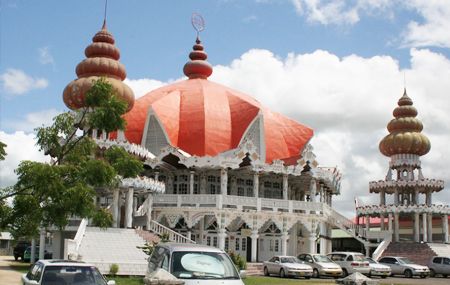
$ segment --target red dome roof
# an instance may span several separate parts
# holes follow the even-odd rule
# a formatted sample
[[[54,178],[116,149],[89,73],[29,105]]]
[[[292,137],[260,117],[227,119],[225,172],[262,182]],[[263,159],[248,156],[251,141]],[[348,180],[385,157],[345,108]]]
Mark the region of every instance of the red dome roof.
[[[249,96],[203,78],[198,78],[181,81],[155,90],[136,100],[133,108],[124,117],[127,122],[125,137],[132,143],[141,144],[148,112],[151,107],[160,121],[172,146],[177,147],[192,155],[203,156],[213,156],[237,147],[247,129],[260,111],[263,115],[264,135],[266,154],[266,161],[271,162],[275,159],[284,159],[299,156],[302,150],[313,134],[313,130],[282,115],[271,111],[261,106],[259,102]]]

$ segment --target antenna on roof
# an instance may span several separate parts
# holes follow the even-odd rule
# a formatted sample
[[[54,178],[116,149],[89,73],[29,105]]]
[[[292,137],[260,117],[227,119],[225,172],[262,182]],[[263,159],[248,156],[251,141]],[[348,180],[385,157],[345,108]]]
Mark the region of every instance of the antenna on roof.
[[[106,28],[106,24],[107,12],[107,8],[108,0],[105,0],[104,14],[104,18],[103,27]]]
[[[191,19],[191,23],[197,33],[197,39],[199,39],[199,33],[202,32],[205,28],[205,22],[202,16],[198,13],[193,13]]]

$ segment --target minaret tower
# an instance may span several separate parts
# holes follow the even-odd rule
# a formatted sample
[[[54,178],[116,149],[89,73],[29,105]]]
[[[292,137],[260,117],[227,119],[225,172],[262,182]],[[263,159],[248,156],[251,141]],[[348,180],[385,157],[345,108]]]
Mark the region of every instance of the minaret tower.
[[[120,52],[118,48],[114,45],[115,41],[113,35],[107,29],[105,20],[101,30],[95,34],[90,45],[85,50],[86,59],[79,63],[76,68],[76,73],[78,78],[69,83],[64,90],[63,95],[64,102],[69,109],[76,110],[85,107],[85,94],[92,86],[95,81],[103,77],[111,84],[116,91],[117,96],[127,102],[128,106],[127,111],[131,110],[134,104],[134,96],[133,92],[123,81],[126,77],[126,71],[124,65],[119,62]]]
[[[379,145],[380,152],[390,158],[389,168],[385,180],[369,182],[370,193],[376,193],[380,195],[379,205],[366,206],[357,208],[358,215],[368,217],[373,216],[381,218],[381,229],[385,230],[385,219],[388,218],[388,228],[393,234],[393,241],[407,240],[429,242],[433,241],[432,219],[442,217],[443,227],[442,241],[448,242],[448,215],[450,211],[449,206],[436,205],[432,204],[432,193],[441,191],[444,187],[444,180],[429,179],[424,177],[422,171],[420,157],[428,153],[431,147],[429,139],[422,133],[423,127],[422,122],[416,118],[418,113],[405,89],[403,95],[398,101],[398,105],[393,112],[394,119],[389,122],[387,126],[389,134],[382,139]]]

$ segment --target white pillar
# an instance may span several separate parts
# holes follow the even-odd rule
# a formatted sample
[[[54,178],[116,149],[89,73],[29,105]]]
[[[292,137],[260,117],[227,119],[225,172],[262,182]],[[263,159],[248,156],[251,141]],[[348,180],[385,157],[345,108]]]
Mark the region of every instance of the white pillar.
[[[157,170],[155,173],[155,178],[154,179],[155,181],[159,181],[159,173]]]
[[[206,192],[206,184],[207,186],[206,175],[204,174],[203,173],[200,177],[200,189],[199,194],[205,194]]]
[[[317,250],[316,242],[316,238],[315,233],[310,233],[309,238],[308,236],[309,248],[309,253],[314,254],[316,254]]]
[[[431,192],[427,192],[426,195],[426,205],[431,206],[432,204],[432,199]]]
[[[125,203],[125,222],[124,224],[125,228],[132,228],[133,212],[133,202],[134,188],[132,188],[130,187],[127,192],[126,194]]]
[[[442,218],[442,225],[444,237],[444,243],[449,243],[449,238],[448,221],[448,215],[443,215]]]
[[[370,229],[370,217],[371,216],[367,215],[365,217],[365,227],[367,233]]]
[[[190,171],[189,182],[189,192],[192,196],[194,193],[194,177],[195,171]]]
[[[152,219],[152,211],[153,199],[153,195],[150,193],[149,193],[146,200],[147,202],[147,214],[146,212],[147,227],[146,225],[147,230],[150,230],[150,222]]]
[[[226,233],[226,229],[224,228],[222,228],[218,230],[218,245],[219,249],[224,250],[225,250],[225,239],[227,235]]]
[[[257,262],[257,242],[259,237],[258,230],[252,230],[251,237],[251,262]]]
[[[420,224],[419,226],[420,221],[420,217],[418,212],[415,212],[414,215],[414,241],[416,242],[420,242]]]
[[[199,239],[198,243],[200,244],[204,244],[203,243],[204,227],[205,217],[202,217],[199,222]]]
[[[255,198],[258,198],[259,196],[259,173],[255,172],[253,175],[253,194]]]
[[[33,264],[34,264],[36,260],[35,259],[36,242],[35,238],[32,238],[31,243],[31,250],[30,263]]]
[[[388,216],[388,229],[391,233],[393,232],[392,219],[392,213],[389,213]]]
[[[284,231],[282,234],[281,239],[281,243],[282,255],[285,256],[287,255],[287,244],[288,236],[288,232]]]
[[[417,205],[419,204],[419,189],[416,189],[414,195],[414,204]]]
[[[380,192],[380,205],[385,205],[385,192],[386,191],[382,190]]]
[[[428,216],[427,214],[427,224],[428,228],[427,230],[428,234],[428,238],[427,239],[429,243],[433,242],[433,235],[432,228],[433,230],[432,224],[432,220],[433,216],[431,212]]]
[[[282,184],[283,190],[283,200],[288,200],[288,176],[287,174],[283,174]]]
[[[44,228],[41,228],[40,231],[39,253],[39,259],[42,260],[44,259],[45,247],[45,240],[46,232]]]
[[[322,203],[326,201],[325,198],[324,193],[325,195],[322,183],[320,186],[319,195],[320,199],[318,200]]]
[[[385,218],[384,214],[380,214],[380,230],[384,231],[385,229]]]
[[[424,213],[422,215],[422,223],[423,229],[422,233],[423,237],[422,238],[423,242],[427,242],[428,241],[428,237],[427,230],[428,229],[427,224],[427,215],[428,214]]]
[[[322,222],[321,224],[320,222],[320,254],[325,255],[327,254],[327,241],[326,237],[327,235],[327,231],[326,224]]]
[[[190,228],[187,232],[187,237],[186,235],[187,239],[191,240],[192,238],[192,233]]]
[[[394,196],[394,204],[397,205],[399,204],[399,193],[398,189],[395,189]]]
[[[228,179],[227,170],[223,168],[220,171],[220,187],[221,195],[227,195],[227,189]]]
[[[399,242],[399,213],[394,213],[394,240],[395,242]]]
[[[116,188],[114,189],[113,190],[113,194],[112,209],[113,227],[117,228],[119,224],[119,202],[120,190]]]
[[[310,200],[311,202],[315,202],[316,200],[315,195],[316,197],[316,191],[317,189],[316,182],[313,178],[313,180],[311,180],[310,187]]]

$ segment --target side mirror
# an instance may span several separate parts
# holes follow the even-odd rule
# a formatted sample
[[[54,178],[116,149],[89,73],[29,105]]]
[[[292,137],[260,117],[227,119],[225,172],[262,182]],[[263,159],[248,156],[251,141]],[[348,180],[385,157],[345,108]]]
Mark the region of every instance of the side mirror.
[[[277,260],[274,262],[278,264],[281,262]]]
[[[399,263],[397,260],[394,264],[398,265]]]
[[[115,280],[109,280],[108,282],[107,280],[107,285],[116,285],[116,284]]]
[[[240,270],[239,273],[241,278],[244,279],[247,277],[246,271],[244,270]]]

